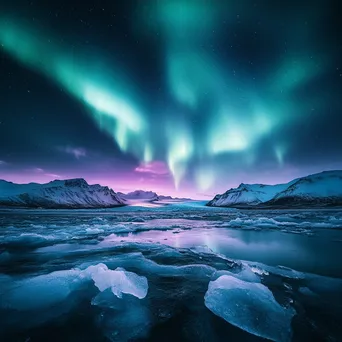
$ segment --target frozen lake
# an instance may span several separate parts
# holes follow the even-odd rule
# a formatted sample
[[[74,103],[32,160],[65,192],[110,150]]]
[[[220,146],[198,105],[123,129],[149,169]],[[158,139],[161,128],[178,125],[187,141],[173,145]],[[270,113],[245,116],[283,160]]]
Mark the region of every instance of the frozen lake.
[[[0,295],[0,331],[5,341],[126,341],[130,340],[149,341],[214,341],[235,340],[256,341],[266,338],[276,340],[342,340],[342,333],[339,322],[342,318],[342,211],[332,210],[240,210],[205,207],[203,201],[156,206],[152,205],[128,207],[106,210],[0,210],[0,217]]]

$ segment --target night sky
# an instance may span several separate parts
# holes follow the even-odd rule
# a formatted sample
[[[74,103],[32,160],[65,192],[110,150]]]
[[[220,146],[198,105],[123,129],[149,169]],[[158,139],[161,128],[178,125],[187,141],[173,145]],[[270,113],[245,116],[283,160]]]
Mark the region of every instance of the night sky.
[[[0,2],[0,178],[22,183],[81,177],[90,182],[111,186],[116,192],[143,189],[155,190],[159,193],[206,198],[242,183],[277,183],[320,171],[342,168],[342,23],[338,1],[207,0],[75,1],[12,1]]]

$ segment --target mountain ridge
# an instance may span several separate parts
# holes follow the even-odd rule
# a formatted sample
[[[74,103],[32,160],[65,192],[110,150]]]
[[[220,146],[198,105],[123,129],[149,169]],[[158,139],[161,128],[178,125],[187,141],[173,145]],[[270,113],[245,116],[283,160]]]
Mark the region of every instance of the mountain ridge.
[[[155,192],[151,191],[140,190],[136,190],[131,192],[125,194],[125,193],[120,192],[116,193],[122,198],[127,201],[132,200],[140,200],[152,202],[165,201],[191,201],[191,199],[189,198],[182,198],[174,197],[167,195],[160,195]]]
[[[21,184],[0,180],[0,206],[5,207],[45,208],[52,209],[70,209],[107,208],[121,206],[125,205],[124,201],[111,189],[106,186],[102,186],[98,184],[90,185],[82,178],[74,178],[76,179],[56,180],[43,184],[35,183]]]
[[[121,198],[125,200],[138,200],[153,201],[157,201],[159,198],[158,194],[152,191],[136,190],[131,192],[124,194],[126,193],[119,192],[117,193],[120,197]]]
[[[98,184],[89,185],[83,178],[73,178],[75,179],[55,180],[45,183],[33,183],[20,184],[0,179],[0,207],[21,208],[35,208],[58,209],[79,209],[108,208],[129,205],[136,201],[149,202],[191,200],[189,199],[173,198],[170,196],[159,195],[152,191],[136,190],[126,194],[119,192],[115,192],[107,186],[102,186]]]
[[[332,171],[325,171],[303,177],[297,178],[287,183],[274,185],[256,184],[246,184],[242,183],[236,188],[231,188],[224,193],[216,195],[212,200],[207,203],[207,206],[238,207],[245,207],[252,208],[284,206],[288,207],[321,206],[342,206],[342,170],[334,170]]]

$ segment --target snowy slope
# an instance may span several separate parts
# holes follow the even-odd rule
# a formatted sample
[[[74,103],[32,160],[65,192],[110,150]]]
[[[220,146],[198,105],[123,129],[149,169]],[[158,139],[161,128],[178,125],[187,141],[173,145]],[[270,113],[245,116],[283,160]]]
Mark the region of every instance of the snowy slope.
[[[282,190],[286,188],[287,184],[274,185],[252,184],[245,184],[241,183],[238,188],[233,188],[221,195],[216,195],[214,199],[208,203],[208,205],[215,206],[228,206],[244,204],[251,205],[256,205],[270,200],[278,193]]]
[[[97,208],[118,206],[125,204],[116,193],[111,189],[98,185],[90,185],[83,179],[71,179],[67,180],[57,180],[44,184],[33,183],[25,184],[17,184],[0,180],[0,206],[32,207],[53,208]]]
[[[298,179],[284,190],[277,194],[270,202],[270,204],[285,204],[289,203],[308,204],[326,204],[337,205],[342,204],[342,171],[328,171],[312,175]]]
[[[297,179],[285,184],[272,185],[252,184],[241,184],[238,188],[234,188],[221,195],[217,195],[206,205],[211,206],[242,206],[271,205],[306,205],[311,204],[333,205],[342,204],[342,171],[328,171]]]

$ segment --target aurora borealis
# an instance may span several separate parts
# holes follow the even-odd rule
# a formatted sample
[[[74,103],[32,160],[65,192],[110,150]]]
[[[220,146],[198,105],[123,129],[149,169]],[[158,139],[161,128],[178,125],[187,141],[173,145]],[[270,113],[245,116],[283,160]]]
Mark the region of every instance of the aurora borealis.
[[[194,197],[211,196],[241,182],[282,182],[310,173],[342,167],[341,151],[342,145],[341,125],[342,55],[341,24],[338,17],[338,4],[332,1],[291,1],[276,3],[264,0],[249,1],[161,0],[113,2],[105,1],[82,4],[72,1],[60,1],[58,5],[40,1],[16,1],[0,5],[1,106],[0,123],[0,178],[23,182],[51,180],[55,178],[84,177],[89,181],[107,184],[118,190],[149,189],[172,194],[190,194]]]

